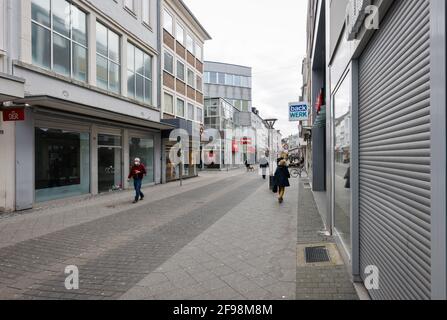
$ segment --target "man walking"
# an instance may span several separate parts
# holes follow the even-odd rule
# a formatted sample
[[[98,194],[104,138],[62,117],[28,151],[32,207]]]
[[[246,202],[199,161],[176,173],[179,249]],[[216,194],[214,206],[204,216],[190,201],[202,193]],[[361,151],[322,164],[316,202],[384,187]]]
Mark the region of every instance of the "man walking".
[[[135,199],[133,203],[138,203],[139,200],[143,200],[145,195],[141,192],[142,182],[144,178],[144,177],[147,173],[145,167],[141,162],[140,158],[136,158],[132,167],[129,174],[128,178],[129,182],[131,178],[133,178],[135,191],[136,192]]]

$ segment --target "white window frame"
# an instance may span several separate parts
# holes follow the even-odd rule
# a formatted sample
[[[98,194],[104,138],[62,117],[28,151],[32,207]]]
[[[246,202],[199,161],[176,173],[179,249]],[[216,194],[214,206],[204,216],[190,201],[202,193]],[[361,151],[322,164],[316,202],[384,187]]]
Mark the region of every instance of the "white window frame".
[[[170,74],[175,77],[175,61],[174,54],[167,50],[164,50],[163,57],[163,71],[164,71]],[[166,59],[165,55],[167,54],[170,55],[172,58],[172,72],[171,72],[165,68],[166,66]]]
[[[176,108],[175,112],[176,116],[184,119],[188,118],[186,116],[187,102],[183,99],[179,97],[177,97],[176,100]],[[178,111],[179,105],[178,106],[179,101],[183,102],[183,115],[179,115]]]
[[[89,36],[88,13],[82,9],[78,6],[70,2],[70,36],[68,37],[58,32],[54,29],[53,20],[53,0],[50,0],[50,27],[46,26],[36,21],[31,19],[31,25],[34,24],[40,27],[45,29],[50,32],[50,70],[54,71],[54,33],[61,37],[70,42],[70,74],[68,77],[87,83],[89,80],[89,69],[90,65],[89,56],[89,46],[88,48]],[[74,44],[79,46],[87,50],[86,55],[87,64],[86,77],[85,81],[80,80],[73,77],[73,52]],[[75,6],[77,10],[85,14],[86,20],[86,45],[81,44],[73,39],[73,34],[72,30],[73,26],[72,15],[72,6]],[[96,29],[93,31],[96,32]],[[31,45],[32,47],[32,40]],[[95,66],[96,68],[96,61]]]
[[[195,42],[193,37],[188,33],[186,33],[186,48],[190,53],[194,55],[195,53],[194,54],[195,48]],[[192,44],[192,46],[193,47],[189,48],[189,42],[187,41],[191,40]]]
[[[203,48],[196,40],[195,45],[195,54],[196,58],[200,61],[203,61]],[[200,56],[199,54],[200,52]]]
[[[196,85],[195,80],[195,75],[194,71],[190,68],[187,68],[186,80],[187,80],[186,82],[188,86],[195,89]],[[189,79],[190,72],[191,72],[193,76],[192,81],[192,85],[190,82],[190,77]]]
[[[165,30],[173,36],[174,36],[174,17],[168,10],[164,9],[163,12],[163,29]],[[166,22],[165,20],[166,16],[169,16],[171,20],[171,30],[168,30],[166,27]]]
[[[171,115],[175,116],[175,106],[176,108],[175,99],[175,94],[169,93],[171,92],[164,91],[163,98],[163,112]],[[173,101],[172,110],[173,108],[172,112],[167,111],[166,108],[166,95],[172,97],[172,103]]]
[[[109,32],[111,32],[118,36],[119,46],[119,50],[118,55],[119,53],[118,61],[115,61],[110,58],[109,53],[109,42],[107,47],[108,51],[107,57],[97,51],[96,49],[95,58],[95,68],[97,68],[97,57],[98,55],[107,60],[108,87],[107,91],[111,92],[115,92],[110,89],[110,63],[117,64],[118,66],[119,75],[118,77],[119,81],[118,88],[119,86],[118,92],[115,93],[121,94],[122,92],[121,85],[122,87],[122,74],[121,70],[122,60],[121,62],[122,57],[121,46],[122,36],[118,33],[117,33],[106,25],[100,21],[96,21],[95,30],[95,32],[97,32],[97,28],[96,27],[98,23],[107,29],[107,41],[109,41]]]
[[[133,72],[135,76],[135,81],[134,86],[135,90],[134,95],[134,99],[143,103],[151,105],[153,104],[154,98],[153,81],[154,69],[153,65],[154,61],[154,56],[147,53],[143,50],[137,46],[130,42],[127,42],[127,46],[131,45],[134,49],[134,55],[133,59],[135,63],[136,59],[136,50],[142,51],[143,55],[143,64],[145,68],[144,62],[146,56],[150,58],[151,62],[151,78],[146,77],[145,73],[145,69],[142,74],[136,71],[135,64],[134,66],[134,70],[131,70],[128,65],[127,68],[127,73],[126,75],[128,80],[128,72]],[[147,79],[150,83],[151,93],[149,101],[146,101],[146,94],[145,89],[146,89],[145,85],[143,85],[143,92],[144,90],[143,97],[143,101],[139,100],[136,95],[136,88],[137,90],[136,81],[136,75],[137,75],[141,76],[144,80],[144,84]],[[128,85],[128,81],[127,79],[126,85]],[[129,91],[128,94],[129,96]]]
[[[135,14],[136,10],[135,5],[135,0],[124,0],[124,7],[130,11]]]
[[[186,65],[182,60],[178,59],[176,61],[176,78],[180,80],[185,83],[186,83],[187,73],[186,69]],[[183,65],[183,79],[179,77],[178,68],[179,70],[178,65],[179,63]]]
[[[181,24],[177,22],[176,25],[176,30],[175,32],[176,36],[176,40],[184,46],[185,46],[185,38],[186,30]],[[181,29],[183,30],[183,36],[180,40],[178,36],[180,35],[178,33],[180,28]]]
[[[142,19],[143,23],[150,27],[151,23],[151,0],[142,0],[141,7],[142,15]]]

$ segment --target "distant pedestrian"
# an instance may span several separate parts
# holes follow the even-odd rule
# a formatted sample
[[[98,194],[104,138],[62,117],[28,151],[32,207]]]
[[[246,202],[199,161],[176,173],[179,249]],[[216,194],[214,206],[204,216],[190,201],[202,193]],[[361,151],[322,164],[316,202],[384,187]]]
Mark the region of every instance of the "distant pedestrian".
[[[281,160],[275,173],[275,184],[278,188],[278,193],[279,195],[278,200],[281,204],[284,200],[285,193],[286,187],[290,187],[290,185],[289,180],[291,176],[290,175],[289,169],[288,169],[286,160]]]
[[[346,175],[345,173],[344,179],[346,180],[345,184],[345,188],[348,189],[350,189],[350,182],[351,178],[350,175],[351,177],[350,170],[350,166],[347,170]]]
[[[136,158],[132,167],[129,174],[128,178],[129,182],[131,178],[133,178],[135,191],[136,192],[135,199],[133,203],[137,203],[139,201],[144,199],[144,195],[141,190],[142,184],[144,177],[147,173],[145,166],[142,164],[140,159]]]
[[[264,180],[266,179],[267,172],[267,168],[269,168],[269,163],[265,156],[260,159],[260,167],[262,171],[262,175]]]

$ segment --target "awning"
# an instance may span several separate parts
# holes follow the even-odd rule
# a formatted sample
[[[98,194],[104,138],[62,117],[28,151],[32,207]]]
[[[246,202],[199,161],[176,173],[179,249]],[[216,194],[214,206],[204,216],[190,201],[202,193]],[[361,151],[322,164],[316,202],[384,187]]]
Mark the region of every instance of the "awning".
[[[171,130],[175,128],[172,125],[136,117],[107,110],[85,105],[48,96],[35,96],[31,97],[26,97],[22,99],[15,100],[14,102],[20,104],[26,104],[30,106],[43,107],[55,110],[96,118],[100,120],[107,120],[117,122],[119,122],[152,129],[165,130]]]
[[[25,80],[15,77],[14,77],[0,73],[0,103],[13,100],[24,97],[24,86]]]

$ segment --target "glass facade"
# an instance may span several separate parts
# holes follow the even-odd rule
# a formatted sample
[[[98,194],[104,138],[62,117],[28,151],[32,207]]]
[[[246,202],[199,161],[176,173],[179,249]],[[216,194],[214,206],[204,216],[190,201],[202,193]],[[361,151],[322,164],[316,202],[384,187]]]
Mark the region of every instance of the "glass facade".
[[[142,183],[149,184],[155,182],[154,169],[154,138],[149,138],[131,137],[129,144],[129,152],[131,164],[135,158],[140,158],[142,163],[146,167],[147,175]]]
[[[205,83],[210,84],[223,85],[240,87],[251,88],[252,86],[252,78],[250,77],[238,75],[222,73],[214,72],[204,72],[204,79]]]
[[[41,128],[37,127],[35,130],[35,148],[36,152],[35,159],[35,196],[36,202],[41,202],[86,194],[90,193],[90,137],[89,133],[75,132],[56,129]]]
[[[351,131],[351,103],[352,99],[351,90],[351,74],[349,73],[345,78],[333,97],[333,130],[334,137],[333,141],[334,145],[334,171],[333,175],[334,191],[334,221],[336,229],[350,253],[351,247],[351,175],[351,139],[350,135]]]

